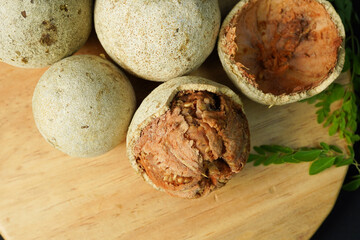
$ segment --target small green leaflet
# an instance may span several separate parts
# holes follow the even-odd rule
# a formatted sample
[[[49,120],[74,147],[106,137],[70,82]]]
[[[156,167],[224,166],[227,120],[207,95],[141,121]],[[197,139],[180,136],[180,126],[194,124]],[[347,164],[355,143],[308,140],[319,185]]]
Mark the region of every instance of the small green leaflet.
[[[353,191],[359,188],[360,186],[360,175],[358,175],[354,177],[353,180],[343,186],[343,189],[349,191]]]
[[[257,146],[253,148],[256,153],[251,153],[249,157],[248,162],[254,162],[254,166],[263,165],[267,166],[271,164],[292,163],[308,162],[312,162],[309,170],[309,174],[312,175],[319,173],[328,168],[334,165],[338,167],[351,164],[353,160],[345,156],[340,148],[334,145],[329,145],[323,142],[322,141],[319,148],[302,148],[294,150],[288,147],[276,145],[265,145]]]
[[[350,158],[340,158],[336,157],[334,164],[338,167],[344,166],[352,164],[354,160]]]
[[[334,163],[336,159],[336,157],[324,157],[316,160],[312,163],[310,167],[309,172],[310,175],[314,175],[332,166]]]
[[[308,162],[313,161],[319,157],[323,150],[319,149],[311,149],[307,150],[301,150],[294,153],[292,157],[297,160],[300,161],[304,162]]]
[[[333,83],[328,89],[317,95],[309,99],[302,101],[311,104],[315,104],[318,109],[316,112],[317,116],[317,120],[319,124],[323,124],[324,127],[329,127],[329,135],[332,136],[338,133],[341,138],[345,138],[348,143],[352,145],[355,141],[359,140],[359,136],[355,134],[357,127],[357,112],[356,99],[355,95],[351,89],[345,89],[345,86],[337,83]],[[331,105],[340,100],[342,100],[341,107],[331,112]]]

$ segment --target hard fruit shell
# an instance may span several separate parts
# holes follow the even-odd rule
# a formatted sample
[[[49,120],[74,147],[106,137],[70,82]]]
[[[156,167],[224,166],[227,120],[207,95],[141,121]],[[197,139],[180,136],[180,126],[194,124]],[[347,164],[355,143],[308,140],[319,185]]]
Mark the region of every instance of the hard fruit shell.
[[[117,1],[105,0],[97,0],[95,6],[95,27],[97,35],[102,45],[111,58],[123,68],[134,75],[146,79],[156,81],[165,81],[188,73],[200,66],[214,49],[220,26],[220,12],[217,0],[157,1],[135,0],[128,1],[122,0]]]
[[[326,79],[319,85],[311,89],[296,93],[279,95],[275,95],[270,93],[265,93],[249,83],[246,76],[241,72],[231,59],[229,55],[224,52],[224,44],[226,40],[225,33],[226,28],[239,10],[252,0],[240,0],[226,17],[222,25],[220,30],[218,44],[217,48],[219,57],[224,68],[228,76],[237,87],[248,97],[252,100],[265,105],[282,105],[302,100],[313,96],[323,91],[339,76],[343,68],[345,57],[345,30],[343,25],[341,19],[331,4],[325,0],[315,0],[323,5],[334,23],[342,40],[342,44],[339,48],[336,66]]]
[[[125,139],[128,126],[135,108],[135,95],[132,86],[127,78],[115,65],[100,57],[87,55],[76,55],[62,60],[55,64],[46,71],[39,81],[35,89],[32,102],[34,118],[36,124],[40,132],[47,141],[56,148],[71,156],[78,157],[91,157],[101,155],[113,148]]]
[[[55,0],[48,1],[40,0],[24,1],[2,0],[0,6],[0,60],[14,66],[28,68],[38,68],[48,66],[72,54],[80,48],[87,40],[92,28],[92,0],[65,1]]]
[[[132,166],[143,178],[155,188],[159,190],[163,190],[158,187],[150,180],[145,171],[142,171],[137,164],[134,152],[134,148],[140,136],[142,130],[154,119],[159,117],[169,110],[172,101],[178,92],[187,90],[198,91],[206,91],[217,94],[222,94],[228,97],[238,105],[241,107],[244,113],[242,102],[239,96],[226,86],[201,77],[191,76],[185,76],[183,77],[179,77],[162,84],[152,91],[143,101],[135,113],[129,127],[126,140],[127,148],[127,155]]]

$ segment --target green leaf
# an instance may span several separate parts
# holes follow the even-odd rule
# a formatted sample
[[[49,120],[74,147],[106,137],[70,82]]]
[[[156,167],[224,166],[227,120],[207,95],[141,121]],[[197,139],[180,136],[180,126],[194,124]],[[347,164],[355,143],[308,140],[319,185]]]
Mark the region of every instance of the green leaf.
[[[247,162],[251,162],[257,159],[258,159],[259,156],[255,154],[251,154],[250,152]]]
[[[330,146],[324,142],[321,142],[320,145],[324,150],[329,150],[330,148]]]
[[[328,115],[330,112],[330,106],[331,102],[327,103],[329,104],[324,105],[323,110],[323,111],[325,115],[325,116],[329,116]],[[329,102],[329,99],[328,100]]]
[[[352,142],[355,142],[360,141],[360,136],[358,135],[353,135],[352,138]]]
[[[329,147],[331,147],[329,148],[335,152],[339,153],[343,153],[343,152],[338,146],[334,145],[330,145]]]
[[[263,162],[263,166],[264,165],[266,166],[271,164],[273,163],[277,160],[279,156],[278,154],[275,154],[270,156]]]
[[[290,163],[299,163],[302,162],[298,160],[292,157],[294,156],[290,155],[286,155],[288,156],[283,156],[282,159],[283,162]]]
[[[357,126],[357,125],[356,121],[353,121],[349,122],[347,127],[353,132],[356,132]]]
[[[315,104],[315,107],[320,107],[324,106],[324,102],[317,102],[319,103]]]
[[[340,118],[339,129],[341,130],[345,130],[346,128],[346,117],[344,116]]]
[[[304,162],[312,161],[319,157],[320,153],[321,155],[322,150],[319,150],[315,149],[317,150],[300,151],[296,152],[293,156],[294,159],[301,161],[306,161]]]
[[[278,158],[273,161],[273,164],[283,164],[284,163],[283,158],[284,157],[278,156]]]
[[[317,110],[316,113],[316,114],[320,115],[318,114],[324,114],[322,115],[327,114],[323,111],[325,110],[321,108],[322,109]]]
[[[329,135],[332,136],[336,133],[337,133],[337,132],[339,128],[339,123],[338,121],[334,121],[332,125],[330,126],[329,131]]]
[[[275,148],[273,146],[269,145],[262,145],[259,147],[268,152],[275,153],[277,152]]]
[[[312,175],[316,174],[330,167],[334,164],[336,157],[325,157],[317,160],[312,163],[309,170],[309,174]]]
[[[347,191],[354,191],[360,187],[360,178],[357,178],[349,182],[343,186],[343,189]]]
[[[336,167],[346,166],[351,164],[353,163],[353,159],[349,158],[343,158],[343,156],[339,156],[341,157],[337,157],[335,163],[333,164],[337,166]]]
[[[334,102],[343,98],[345,94],[345,90],[343,86],[339,84],[336,84],[335,82],[334,87],[331,93],[331,95],[329,101]]]
[[[317,96],[313,97],[300,101],[301,102],[306,102],[310,104],[311,104],[315,103],[317,99],[316,97]]]
[[[252,148],[254,149],[254,151],[261,155],[265,155],[267,153],[261,148],[256,146]]]
[[[343,111],[350,113],[352,112],[352,105],[351,101],[346,101],[348,102],[343,103],[342,107]]]
[[[344,138],[344,132],[343,131],[339,131],[339,136],[340,138]]]
[[[259,156],[254,162],[254,166],[256,166],[261,165],[266,158],[265,156]]]
[[[350,144],[353,143],[352,140],[352,139],[347,133],[345,136],[346,142]]]
[[[325,127],[329,126],[332,122],[335,116],[336,115],[331,115],[330,118],[329,116],[323,126]]]
[[[344,101],[348,101],[347,102],[349,101],[352,102],[353,94],[354,93],[350,91],[346,91],[345,95],[344,96]]]
[[[289,153],[287,154],[292,153],[293,153],[293,149],[292,149],[289,147],[282,146],[278,145],[272,145],[272,149],[276,151],[276,152]]]
[[[347,147],[349,151],[351,159],[352,158],[356,157],[355,156],[354,150],[352,145],[348,145]]]
[[[325,120],[325,115],[322,111],[321,113],[318,113],[317,117],[317,121],[319,125],[320,124]]]

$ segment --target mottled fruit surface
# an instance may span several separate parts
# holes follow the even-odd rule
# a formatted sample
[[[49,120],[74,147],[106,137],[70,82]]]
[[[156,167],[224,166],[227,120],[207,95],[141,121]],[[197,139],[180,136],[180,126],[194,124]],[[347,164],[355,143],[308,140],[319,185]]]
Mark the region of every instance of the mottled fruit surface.
[[[14,66],[29,68],[38,68],[50,65],[72,54],[80,48],[87,40],[92,28],[92,0],[77,0],[67,1],[53,0],[49,1],[41,0],[2,0],[0,6],[0,60]]]
[[[95,27],[97,35],[103,47],[115,62],[128,71],[142,78],[155,81],[165,81],[186,74],[200,66],[212,51],[214,47],[220,26],[220,12],[217,0],[197,0],[175,1],[121,0],[117,1],[109,0],[97,0],[95,6]]]
[[[110,150],[125,139],[126,132],[133,113],[135,109],[135,95],[132,87],[125,75],[114,65],[108,61],[96,56],[82,55],[79,55],[66,58],[50,67],[41,78],[37,85],[34,93],[32,102],[34,118],[37,126],[40,132],[46,140],[56,148],[71,156],[80,157],[90,157],[100,155]]]

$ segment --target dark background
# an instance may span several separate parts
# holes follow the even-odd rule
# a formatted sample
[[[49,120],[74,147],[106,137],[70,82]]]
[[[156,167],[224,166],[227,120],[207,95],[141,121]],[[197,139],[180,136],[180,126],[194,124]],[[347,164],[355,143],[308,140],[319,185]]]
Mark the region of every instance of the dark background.
[[[342,189],[340,193],[333,209],[329,215],[318,230],[310,240],[360,240],[360,189],[353,192],[348,192],[343,190]],[[357,170],[351,166],[348,172],[346,177],[345,182],[349,181],[351,176],[358,174]],[[357,149],[356,154],[356,158],[359,162],[359,142],[353,148]]]
[[[332,211],[315,234],[312,238],[312,240],[360,240],[360,188],[356,192],[348,192],[341,190],[335,205]],[[345,183],[349,181],[351,176],[358,174],[357,170],[352,166],[351,166],[346,176]],[[354,146],[357,161],[360,162],[360,151],[359,153],[360,145],[358,141]],[[354,0],[352,1],[355,11],[359,16],[360,4],[360,0]],[[355,33],[360,40],[360,26],[354,26]],[[360,129],[360,123],[356,134],[360,134],[359,127]],[[356,93],[359,98],[359,89]],[[359,109],[359,102],[358,104],[358,111]]]
[[[360,240],[360,188],[356,192],[348,192],[341,190],[337,200],[333,209],[329,215],[311,239],[312,240]],[[344,182],[348,182],[351,178],[351,176],[358,174],[357,170],[351,165]],[[360,151],[359,153],[360,145],[358,141],[354,147],[356,155],[356,159],[360,162]],[[353,1],[355,11],[359,13],[360,5],[360,1],[358,0]],[[360,39],[360,27],[356,26],[354,29],[358,38]],[[3,239],[0,234],[0,240],[4,240]],[[358,135],[360,132],[358,128]],[[356,94],[359,96],[359,93]]]

